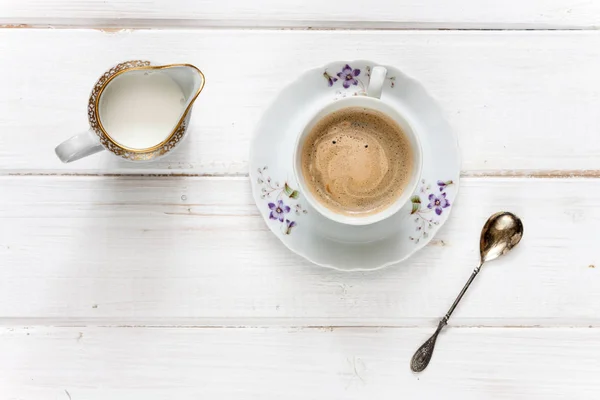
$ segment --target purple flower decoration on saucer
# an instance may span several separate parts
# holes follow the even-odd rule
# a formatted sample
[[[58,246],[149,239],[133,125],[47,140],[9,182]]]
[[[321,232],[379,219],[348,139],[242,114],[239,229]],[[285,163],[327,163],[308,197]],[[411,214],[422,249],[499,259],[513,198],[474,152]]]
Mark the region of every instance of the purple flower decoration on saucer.
[[[269,217],[269,218],[274,220],[278,220],[281,222],[285,221],[284,220],[284,215],[290,212],[291,208],[288,206],[284,204],[282,200],[278,200],[277,204],[273,203],[268,203],[268,206],[271,211]]]
[[[455,183],[451,180],[446,181],[438,180],[437,185],[441,194],[437,197],[435,193],[431,193],[431,187],[424,178],[421,182],[421,186],[418,192],[423,194],[414,194],[411,198],[412,207],[410,214],[415,216],[416,231],[419,232],[414,236],[408,236],[417,245],[421,239],[429,237],[435,226],[439,226],[442,221],[440,221],[443,209],[452,206],[445,191]],[[428,198],[429,202],[422,202],[421,196],[429,192]],[[434,210],[436,215],[432,217],[426,215]]]
[[[285,233],[286,234],[290,234],[293,227],[294,227],[297,225],[295,221],[291,221],[287,219],[285,221],[286,226]]]
[[[437,183],[440,192],[444,191],[446,187],[453,184],[453,180],[445,181],[438,180]]]
[[[348,89],[352,85],[358,85],[358,80],[355,78],[360,75],[360,69],[352,69],[347,63],[344,68],[337,75],[343,82],[344,88]]]
[[[434,194],[430,194],[428,198],[429,199],[429,203],[427,207],[430,209],[435,209],[435,211],[437,215],[441,215],[444,208],[446,208],[450,206],[450,202],[446,199],[446,193],[440,193],[442,194],[438,197]]]
[[[334,83],[339,79],[331,75],[326,71],[323,74],[323,75],[328,82],[328,86],[331,87],[332,87]]]

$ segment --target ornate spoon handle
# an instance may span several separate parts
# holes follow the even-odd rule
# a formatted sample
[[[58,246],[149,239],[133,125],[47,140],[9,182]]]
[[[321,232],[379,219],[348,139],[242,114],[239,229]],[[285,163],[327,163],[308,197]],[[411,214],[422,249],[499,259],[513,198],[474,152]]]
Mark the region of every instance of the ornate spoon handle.
[[[442,329],[446,326],[449,319],[458,304],[480,270],[484,262],[481,262],[478,267],[476,267],[463,288],[444,317],[440,321],[436,330],[433,335],[420,346],[414,354],[410,363],[411,370],[414,372],[421,372],[427,367],[431,359],[437,338]]]

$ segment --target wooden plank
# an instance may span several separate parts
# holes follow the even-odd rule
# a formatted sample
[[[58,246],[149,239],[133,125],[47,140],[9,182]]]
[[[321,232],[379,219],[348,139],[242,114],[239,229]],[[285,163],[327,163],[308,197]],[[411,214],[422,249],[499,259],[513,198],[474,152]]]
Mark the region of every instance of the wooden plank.
[[[415,328],[288,329],[92,328],[15,327],[0,329],[0,389],[4,398],[28,400],[51,399],[122,399],[143,398],[148,400],[181,398],[246,399],[354,399],[399,397],[405,398],[529,399],[593,399],[600,390],[600,381],[596,378],[600,367],[600,342],[597,329],[579,328],[516,329],[496,328],[450,328],[440,336],[432,362],[424,373],[417,375],[410,372],[408,365],[415,348],[431,333],[431,329]]]
[[[600,141],[594,140],[600,130],[600,74],[600,32],[501,32],[231,31],[223,30],[141,31],[110,34],[88,30],[46,30],[0,29],[0,53],[10,55],[0,65],[0,169],[1,173],[178,173],[201,175],[246,175],[249,140],[262,111],[281,88],[307,69],[337,59],[360,57],[396,65],[422,82],[439,101],[460,139],[464,171],[469,174],[506,173],[528,174],[546,170],[572,173],[600,171]],[[131,164],[102,153],[70,165],[62,165],[53,153],[54,145],[87,127],[86,104],[91,86],[104,70],[118,61],[139,57],[165,62],[189,62],[198,65],[207,74],[207,85],[196,106],[192,119],[190,140],[176,154],[152,164]]]
[[[0,312],[4,324],[186,325],[203,326],[271,325],[368,326],[430,326],[444,314],[478,261],[478,240],[481,227],[489,215],[501,209],[512,210],[524,219],[525,237],[513,254],[486,266],[454,315],[451,324],[461,326],[600,326],[600,257],[597,250],[597,227],[600,222],[600,186],[596,179],[464,179],[450,219],[432,244],[403,264],[372,273],[341,273],[314,266],[288,251],[269,230],[252,201],[248,181],[243,178],[145,178],[71,177],[4,177],[0,179]]]
[[[225,2],[214,0],[195,1],[191,0],[161,0],[149,2],[142,0],[111,1],[91,0],[70,1],[66,0],[40,1],[32,0],[1,0],[0,5],[0,24],[24,24],[60,26],[132,27],[231,26],[305,27],[400,28],[451,28],[470,29],[511,28],[526,29],[571,28],[596,28],[600,20],[600,6],[597,1],[559,0],[510,0],[499,2],[492,0],[425,0],[376,0],[367,4],[358,0],[347,0],[342,4],[334,1],[302,0],[283,1],[271,0],[257,0],[250,3],[242,0]]]

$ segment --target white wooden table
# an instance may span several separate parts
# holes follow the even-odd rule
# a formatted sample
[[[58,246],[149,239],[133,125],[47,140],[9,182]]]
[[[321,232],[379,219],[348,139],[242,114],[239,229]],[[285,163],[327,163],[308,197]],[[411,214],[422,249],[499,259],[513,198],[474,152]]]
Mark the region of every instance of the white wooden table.
[[[600,393],[600,33],[600,2],[593,0],[253,0],[78,0],[0,0],[0,398],[33,400],[208,399],[597,399]],[[268,230],[252,201],[247,174],[249,136],[263,109],[281,88],[306,69],[337,59],[370,59],[397,66],[420,81],[437,98],[460,139],[463,161],[461,189],[450,220],[431,244],[407,262],[375,273],[344,274],[318,268],[289,252]],[[53,154],[54,145],[87,127],[86,101],[95,78],[114,63],[133,58],[194,63],[206,73],[208,83],[195,108],[189,141],[174,155],[151,165],[135,166],[102,154],[65,166]],[[441,335],[431,366],[419,376],[409,372],[409,358],[434,329],[477,262],[479,230],[489,214],[501,209],[513,210],[525,220],[525,238],[515,253],[486,267],[455,313],[447,330]]]

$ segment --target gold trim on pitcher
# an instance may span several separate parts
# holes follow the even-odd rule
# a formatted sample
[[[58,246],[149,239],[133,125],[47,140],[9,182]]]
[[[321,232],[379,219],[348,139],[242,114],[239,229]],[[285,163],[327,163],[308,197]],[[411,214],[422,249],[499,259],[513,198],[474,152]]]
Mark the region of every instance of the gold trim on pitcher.
[[[195,101],[203,89],[205,84],[205,76],[198,68],[190,64],[171,64],[160,66],[152,66],[149,61],[135,60],[124,62],[119,64],[104,73],[96,83],[92,91],[88,104],[88,117],[91,128],[98,136],[101,142],[108,150],[121,157],[136,161],[150,160],[164,154],[172,149],[183,137],[186,127],[185,120],[189,112]],[[106,86],[116,77],[126,72],[137,70],[156,70],[172,68],[175,67],[187,67],[192,68],[198,72],[202,79],[202,83],[194,95],[190,99],[186,108],[169,136],[159,144],[145,149],[137,149],[129,148],[118,143],[108,134],[102,125],[99,114],[99,100]]]

